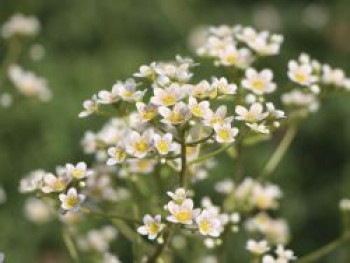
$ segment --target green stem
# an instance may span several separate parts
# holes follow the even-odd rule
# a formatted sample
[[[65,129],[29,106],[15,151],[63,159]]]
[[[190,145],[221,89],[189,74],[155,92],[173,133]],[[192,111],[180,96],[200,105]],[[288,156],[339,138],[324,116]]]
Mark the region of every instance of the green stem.
[[[0,84],[3,82],[6,75],[9,67],[16,62],[20,55],[22,49],[20,41],[16,38],[12,38],[8,44],[8,49],[6,53],[6,55],[0,67]]]
[[[199,163],[215,156],[225,151],[231,147],[232,147],[233,143],[229,143],[231,144],[227,144],[220,148],[215,151],[212,152],[201,156],[196,159],[189,162],[188,165],[192,165],[198,163]]]
[[[297,259],[296,263],[306,263],[315,262],[319,260],[321,258],[325,256],[333,251],[345,242],[350,238],[350,235],[344,235],[332,241],[324,246],[313,252],[302,257],[298,260]]]
[[[69,233],[66,229],[63,229],[62,232],[62,237],[66,247],[68,251],[70,256],[74,262],[79,262],[79,259],[77,250],[73,241]]]
[[[276,168],[286,153],[292,142],[296,134],[298,129],[297,126],[292,124],[285,133],[283,138],[273,154],[270,158],[266,165],[257,179],[260,180],[264,180],[269,176],[272,174],[272,173]]]
[[[181,143],[180,141],[181,149],[181,166],[179,182],[180,187],[186,187],[186,179],[187,161],[186,151],[185,134],[185,130],[181,131]]]
[[[164,239],[163,243],[158,245],[153,254],[147,259],[146,263],[155,263],[157,260],[159,256],[161,256],[162,253],[167,246],[171,239],[173,232],[170,225],[168,230],[164,233]]]

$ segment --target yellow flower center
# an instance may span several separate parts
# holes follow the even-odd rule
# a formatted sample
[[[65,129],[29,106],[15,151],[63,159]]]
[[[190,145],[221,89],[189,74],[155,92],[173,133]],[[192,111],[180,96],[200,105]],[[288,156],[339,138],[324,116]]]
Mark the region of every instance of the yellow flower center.
[[[171,94],[167,93],[169,94],[164,95],[161,99],[161,100],[163,104],[163,105],[167,106],[175,104],[176,100],[175,96]]]
[[[151,111],[146,111],[141,115],[143,119],[148,120],[149,120],[153,119],[156,115],[157,114],[156,111],[149,110]]]
[[[170,122],[176,124],[176,123],[180,123],[182,120],[182,116],[178,113],[176,113],[172,112],[169,117]]]
[[[210,123],[213,127],[214,124],[223,124],[224,122],[222,118],[218,116],[214,116],[210,119]]]
[[[195,105],[195,106],[191,108],[191,110],[192,114],[198,117],[202,117],[203,116],[203,112],[202,108],[198,105]]]
[[[72,176],[75,178],[79,178],[78,179],[84,176],[84,171],[76,169],[72,172]]]
[[[66,185],[64,181],[60,180],[56,180],[53,186],[53,190],[56,191],[60,191],[64,189]]]
[[[255,113],[251,112],[247,112],[246,116],[245,117],[246,121],[253,122],[255,122],[257,119],[257,117]]]
[[[139,141],[135,143],[134,147],[135,151],[140,152],[146,152],[148,149],[148,143],[144,140],[139,140]]]
[[[231,137],[231,136],[230,132],[226,129],[220,129],[218,132],[218,137],[224,141],[228,141]]]
[[[157,147],[160,152],[168,152],[169,150],[169,146],[168,142],[164,140],[160,140],[157,144]]]
[[[235,64],[237,61],[237,55],[233,54],[231,54],[226,57],[226,61],[231,64]]]
[[[181,222],[185,222],[191,220],[192,216],[191,212],[187,210],[183,211],[181,211],[176,213],[175,216],[177,220],[177,221]]]
[[[300,72],[296,72],[298,73],[295,73],[295,77],[296,81],[302,83],[306,81],[307,79],[307,78],[306,74]]]
[[[123,97],[127,98],[131,98],[134,94],[134,92],[133,91],[125,90],[124,90],[122,94]]]
[[[262,208],[262,209],[267,208],[270,204],[270,198],[266,195],[261,195],[256,199],[256,203],[257,207]]]
[[[209,232],[211,227],[210,223],[206,220],[202,220],[199,225],[200,229],[204,232]]]
[[[252,88],[255,90],[260,91],[264,89],[264,85],[263,81],[259,80],[254,80],[252,83]]]
[[[67,200],[66,202],[69,207],[73,207],[77,205],[79,201],[77,197],[78,196],[68,196]]]
[[[126,156],[126,155],[125,151],[120,149],[121,150],[116,150],[114,157],[116,160],[121,160],[125,158]]]
[[[148,232],[152,235],[156,235],[158,232],[158,224],[154,222],[152,222],[148,227]]]

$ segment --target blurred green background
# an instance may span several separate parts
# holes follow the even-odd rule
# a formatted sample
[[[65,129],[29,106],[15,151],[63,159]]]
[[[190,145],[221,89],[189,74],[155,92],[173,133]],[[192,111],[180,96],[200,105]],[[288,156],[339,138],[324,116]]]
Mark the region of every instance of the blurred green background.
[[[241,23],[284,33],[285,37],[281,57],[268,59],[265,63],[277,71],[277,79],[285,78],[287,60],[304,51],[321,60],[342,68],[350,75],[350,0],[314,1],[287,1],[171,0],[0,0],[0,23],[4,22],[8,17],[17,12],[36,15],[42,23],[42,31],[37,41],[45,46],[46,54],[44,59],[34,64],[26,57],[22,58],[22,65],[46,77],[53,92],[53,100],[47,104],[23,99],[9,109],[0,109],[0,182],[8,192],[8,202],[0,206],[0,251],[5,252],[10,263],[53,262],[68,262],[59,231],[59,225],[35,226],[24,219],[22,206],[25,198],[17,192],[19,179],[29,171],[38,168],[53,170],[56,165],[90,159],[82,153],[79,144],[85,129],[97,129],[104,121],[97,118],[82,120],[77,118],[82,101],[98,90],[109,89],[116,80],[128,77],[141,65],[156,60],[173,58],[176,54],[191,55],[189,35],[197,26]],[[305,122],[291,150],[276,171],[272,180],[281,185],[285,192],[280,215],[287,217],[291,225],[293,237],[290,246],[296,250],[297,255],[301,255],[326,243],[337,236],[341,227],[338,209],[338,200],[343,197],[350,197],[350,94],[336,97],[323,104],[320,111]],[[245,162],[250,164],[246,175],[253,176],[267,159],[278,139],[272,143],[266,143],[246,153]],[[322,262],[350,262],[350,245],[325,258]],[[225,176],[225,170],[219,171],[217,177],[200,184],[202,190],[211,189],[213,181]],[[205,65],[205,70],[198,72],[199,76],[210,78],[210,67]],[[243,244],[236,244],[238,250],[243,250]]]

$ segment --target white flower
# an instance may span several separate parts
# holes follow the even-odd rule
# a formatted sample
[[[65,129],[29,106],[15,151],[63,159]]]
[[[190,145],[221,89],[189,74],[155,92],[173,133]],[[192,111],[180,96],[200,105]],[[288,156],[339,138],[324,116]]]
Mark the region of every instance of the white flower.
[[[52,210],[50,204],[40,199],[36,198],[30,198],[26,200],[24,207],[24,212],[27,219],[35,223],[44,223],[48,221],[52,218]]]
[[[77,211],[77,210],[82,202],[85,200],[85,196],[81,194],[78,194],[77,189],[73,187],[69,189],[66,194],[62,193],[59,196],[59,198],[61,202],[61,207],[65,210],[69,211],[69,210],[73,211]]]
[[[172,141],[173,139],[173,135],[169,133],[166,133],[166,134],[162,136],[158,134],[154,134],[153,139],[154,137],[154,145],[157,150],[160,153],[158,154],[164,155],[168,154],[171,151],[176,151],[177,147],[178,149],[178,144],[177,144]]]
[[[306,107],[309,111],[314,112],[319,108],[319,102],[315,94],[310,93],[308,94],[301,91],[297,89],[295,89],[288,93],[283,94],[281,98],[281,99],[284,104],[289,106]]]
[[[65,167],[66,169],[67,177],[71,179],[77,179],[79,180],[84,178],[92,174],[92,171],[88,169],[87,170],[87,166],[85,162],[80,162],[75,165],[68,163],[67,163]]]
[[[180,204],[175,203],[174,201],[170,201],[167,206],[168,210],[169,211],[171,215],[167,217],[167,220],[174,223],[179,223],[188,225],[193,223],[194,218],[195,218],[199,215],[200,211],[199,209],[193,209],[193,201],[190,199],[186,199]]]
[[[146,104],[142,102],[137,102],[136,105],[136,107],[140,117],[141,117],[142,121],[149,121],[156,117],[158,113],[157,106],[151,103],[150,104]]]
[[[148,78],[153,79],[156,72],[156,70],[155,72],[157,66],[155,62],[153,62],[148,66],[149,65],[144,65],[140,66],[139,71],[139,72],[134,74],[135,77],[144,78]]]
[[[290,260],[294,260],[297,258],[294,256],[294,252],[291,250],[286,249],[281,245],[279,245],[276,250],[276,253],[279,259],[280,260],[284,260],[284,262],[289,262]]]
[[[139,132],[132,131],[127,140],[126,146],[126,150],[129,154],[134,156],[138,158],[144,158],[151,149],[153,145],[153,131],[151,130],[146,130],[141,136]]]
[[[262,263],[281,263],[283,262],[278,262],[273,256],[269,255],[264,255],[262,259]]]
[[[317,81],[317,77],[311,73],[313,70],[311,65],[307,64],[299,64],[295,61],[293,60],[288,62],[288,77],[293,81],[301,85],[305,86],[309,86]]]
[[[344,86],[345,82],[346,82],[346,78],[345,74],[343,70],[338,68],[332,68],[328,65],[323,65],[322,70],[322,75],[321,79],[324,84],[333,85],[340,87]]]
[[[248,240],[246,245],[246,249],[252,253],[257,255],[261,255],[265,253],[270,249],[266,240],[256,241],[251,239],[249,240]]]
[[[344,211],[350,211],[350,199],[342,199],[339,203],[339,208]]]
[[[112,90],[110,92],[105,90],[100,91],[98,94],[99,100],[100,98],[99,102],[103,104],[111,104],[117,102],[119,99],[119,90],[118,85],[114,85],[112,88]]]
[[[31,172],[24,178],[22,180],[21,178],[19,190],[22,193],[26,193],[33,192],[33,191],[41,189],[41,188],[43,184],[43,179],[46,173],[44,170],[36,170]]]
[[[281,110],[276,110],[274,104],[272,102],[268,102],[267,104],[266,102],[266,108],[269,113],[269,115],[275,119],[282,119],[286,117],[285,114],[285,112]]]
[[[238,133],[238,129],[236,128],[232,128],[230,124],[226,123],[226,124],[219,125],[221,124],[215,124],[214,126],[215,134],[216,134],[215,138],[217,142],[222,143],[229,143],[234,141]]]
[[[175,104],[184,97],[184,89],[178,84],[172,83],[169,87],[165,89],[159,88],[154,88],[154,95],[151,99],[152,103],[158,106],[171,106]]]
[[[263,124],[253,123],[246,123],[246,127],[247,126],[252,130],[258,133],[267,134],[271,133],[270,132],[270,131],[265,124],[261,123]]]
[[[216,192],[224,194],[228,194],[232,192],[234,188],[234,184],[233,180],[229,179],[225,179],[221,181],[220,181],[215,184],[214,188]]]
[[[271,70],[267,69],[265,69],[259,72],[252,68],[250,68],[246,70],[245,75],[245,79],[242,80],[242,86],[247,89],[251,91],[257,95],[261,95],[274,92],[276,88],[276,84],[272,82],[273,76],[273,74]]]
[[[19,92],[26,96],[31,97],[35,97],[45,102],[51,99],[51,91],[48,89],[47,84],[45,79],[40,77],[33,73],[28,71],[25,71],[20,67],[16,65],[11,65],[8,70],[8,75],[13,85],[17,88]]]
[[[213,88],[218,91],[219,94],[224,95],[230,95],[235,94],[237,89],[237,85],[235,84],[229,84],[226,78],[222,77],[220,79],[216,78],[213,78],[212,85]]]
[[[106,164],[110,166],[113,165],[121,163],[125,160],[126,156],[126,152],[124,147],[120,145],[115,146],[117,147],[112,147],[108,148],[107,152],[108,152],[109,157],[106,163]]]
[[[84,118],[90,115],[98,110],[98,100],[95,94],[94,96],[93,94],[92,99],[83,101],[83,105],[84,111],[80,112],[79,114],[79,118]]]
[[[160,232],[161,232],[165,225],[161,224],[161,215],[157,215],[153,217],[151,215],[147,214],[143,217],[143,221],[144,225],[139,227],[137,230],[138,233],[142,235],[147,235],[149,240],[150,238],[151,240],[155,239]]]
[[[189,108],[192,114],[197,117],[203,118],[207,113],[210,109],[209,110],[210,103],[207,101],[202,101],[198,103],[196,98],[192,97],[189,97]]]
[[[3,38],[9,38],[15,35],[24,36],[33,36],[37,34],[39,32],[40,26],[39,22],[37,18],[33,16],[25,16],[21,14],[14,14],[8,21],[4,23],[1,29],[1,34]]]
[[[42,188],[42,191],[45,193],[59,192],[63,191],[66,187],[67,185],[67,181],[66,179],[61,177],[56,177],[54,174],[50,173],[46,173],[43,179],[44,184]]]
[[[210,210],[204,209],[199,216],[197,216],[195,220],[198,226],[199,230],[199,232],[203,235],[207,235],[215,237],[219,236],[222,230],[222,226],[220,221],[217,217],[217,214],[212,213]]]
[[[275,208],[278,206],[277,199],[281,198],[282,194],[280,189],[278,186],[274,185],[267,185],[264,187],[260,185],[256,185],[253,189],[251,194],[252,202],[256,207],[263,210]]]
[[[117,83],[113,85],[112,90],[113,90],[120,96],[122,100],[130,102],[134,101],[138,101],[143,98],[144,92],[142,91],[136,91],[137,84],[136,83],[134,79],[130,78],[123,83],[124,82],[117,82]]]
[[[253,60],[252,54],[251,53],[249,49],[244,48],[238,49],[233,45],[229,45],[223,50],[219,52],[219,64],[223,65],[224,66],[235,66],[239,68],[246,68],[250,65]]]
[[[187,191],[183,188],[177,188],[174,193],[169,191],[168,190],[167,194],[174,202],[178,204],[182,204],[183,201],[185,201],[188,195]]]
[[[187,105],[183,102],[178,102],[174,107],[172,110],[166,107],[159,107],[158,111],[160,115],[164,118],[160,121],[167,124],[177,125],[182,123],[185,122],[190,119],[191,115],[191,113]]]
[[[268,116],[269,113],[265,112],[264,114],[263,109],[263,107],[261,103],[254,103],[250,106],[249,110],[246,108],[240,105],[236,106],[235,110],[236,114],[239,114],[236,117],[237,120],[243,120],[247,122],[252,123],[260,121],[264,119]]]
[[[214,125],[219,124],[226,124],[224,123],[230,124],[234,118],[235,117],[226,117],[227,112],[227,108],[226,105],[220,105],[216,111],[216,112],[211,111],[213,110],[208,110],[205,115],[204,117],[203,124],[207,126],[214,127]]]

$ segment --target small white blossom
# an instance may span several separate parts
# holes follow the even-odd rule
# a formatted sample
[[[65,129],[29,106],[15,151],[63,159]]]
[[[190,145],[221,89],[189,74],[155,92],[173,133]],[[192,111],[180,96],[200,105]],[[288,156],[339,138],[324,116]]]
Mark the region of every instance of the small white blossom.
[[[269,113],[270,116],[275,119],[282,119],[286,117],[285,114],[285,112],[281,110],[276,110],[274,104],[272,102],[268,102],[267,104],[266,102],[266,108]]]
[[[146,104],[142,102],[137,102],[136,105],[136,107],[140,117],[141,117],[142,121],[149,121],[153,119],[157,116],[158,112],[158,110],[157,106],[151,103],[150,104]]]
[[[85,196],[81,194],[78,194],[77,189],[72,187],[73,188],[68,189],[67,193],[61,193],[59,196],[59,198],[61,202],[61,207],[65,210],[69,211],[69,210],[73,211],[77,211],[81,203],[85,200]]]
[[[292,260],[294,260],[297,258],[294,256],[294,252],[292,250],[286,249],[281,245],[279,245],[275,251],[281,263],[283,262],[282,260],[287,263],[288,262]]]
[[[3,38],[10,38],[16,35],[21,36],[32,36],[36,35],[39,31],[40,30],[40,26],[39,22],[37,18],[33,16],[25,16],[21,14],[14,14],[8,21],[4,23],[1,29],[1,34]]]
[[[182,123],[185,122],[190,119],[191,115],[191,113],[187,105],[183,102],[178,102],[174,107],[172,110],[166,107],[160,107],[158,110],[159,114],[164,118],[160,121],[167,124],[177,125]]]
[[[169,191],[168,190],[167,194],[174,202],[178,204],[182,204],[182,202],[186,200],[188,196],[188,192],[183,188],[177,188],[174,193]]]
[[[43,184],[42,191],[45,193],[59,192],[63,191],[66,187],[67,185],[67,181],[66,179],[61,177],[56,177],[54,174],[50,173],[46,173],[43,179],[44,186]]]
[[[199,216],[197,216],[195,220],[198,226],[199,232],[203,235],[207,235],[215,237],[217,237],[220,235],[222,228],[221,222],[220,221],[217,217],[217,215],[213,213],[209,210],[203,210]]]
[[[113,85],[112,90],[119,95],[122,100],[130,102],[137,101],[138,101],[143,97],[144,93],[143,91],[136,91],[137,85],[134,79],[130,78],[124,82],[120,82],[120,81]]]
[[[259,133],[265,134],[269,134],[270,132],[270,131],[265,124],[261,123],[262,124],[254,123],[246,123],[246,127],[247,126],[253,131]]]
[[[237,89],[237,85],[235,84],[229,84],[226,78],[222,77],[220,79],[216,78],[213,78],[212,85],[212,87],[216,89],[219,94],[224,95],[230,95],[235,94]]]
[[[193,115],[197,117],[202,118],[205,116],[210,109],[209,108],[210,104],[209,101],[202,101],[198,103],[197,99],[193,97],[189,97],[189,109]]]
[[[233,121],[234,117],[233,116],[229,117],[226,117],[227,111],[227,107],[224,105],[222,105],[217,108],[216,112],[211,111],[213,110],[208,110],[204,117],[203,124],[207,126],[214,127],[214,125],[219,124],[223,125],[224,124],[229,124]]]
[[[247,241],[246,249],[252,253],[257,255],[261,255],[265,253],[270,249],[266,240],[256,241],[252,239],[251,239]]]
[[[154,88],[154,95],[151,99],[152,103],[158,106],[171,106],[175,104],[185,96],[184,91],[182,87],[178,84],[171,84],[168,88],[164,89],[160,88]]]
[[[243,120],[247,122],[252,123],[260,121],[264,119],[268,116],[269,113],[265,112],[263,112],[263,107],[261,103],[254,103],[250,106],[249,110],[246,108],[240,105],[236,106],[235,111],[238,116],[236,116],[236,119],[239,120]]]
[[[225,179],[225,180],[220,181],[215,184],[214,188],[218,193],[227,194],[231,193],[233,191],[234,187],[234,183],[233,181],[229,179]]]
[[[161,232],[165,225],[161,224],[161,215],[157,215],[153,217],[151,215],[147,214],[143,217],[143,221],[144,225],[139,227],[136,231],[142,235],[147,235],[149,240],[150,238],[151,240],[155,239],[160,232]]]
[[[161,155],[165,155],[172,151],[176,151],[178,147],[178,144],[174,143],[173,140],[173,135],[170,133],[166,133],[166,134],[162,136],[158,134],[154,134],[153,139],[154,137],[154,145],[157,150]]]
[[[124,147],[120,145],[116,145],[118,146],[108,148],[107,152],[108,152],[109,157],[106,163],[106,164],[110,166],[113,165],[122,163],[125,160],[126,156],[126,151]]]
[[[24,212],[27,219],[34,223],[41,224],[49,221],[52,217],[53,216],[52,209],[49,203],[37,198],[30,198],[26,200],[24,207]]]
[[[167,206],[168,210],[169,211],[171,215],[167,217],[167,220],[174,223],[178,223],[187,225],[192,224],[194,219],[199,215],[200,211],[199,209],[193,209],[194,204],[192,200],[190,199],[186,199],[180,204],[175,203],[174,201],[170,201]]]
[[[144,158],[151,149],[153,145],[153,131],[151,130],[146,130],[141,136],[139,132],[132,131],[128,138],[126,145],[126,150],[129,154],[134,156],[138,158]]]
[[[219,125],[221,124],[215,124],[214,126],[215,134],[215,138],[218,143],[229,143],[234,141],[238,133],[238,129],[236,128],[232,128],[230,124],[226,123],[228,124]]]
[[[293,60],[288,63],[288,77],[293,81],[301,85],[305,86],[309,86],[317,81],[317,77],[313,74],[313,70],[311,65],[307,64],[299,64],[295,61]]]
[[[147,174],[152,173],[156,164],[156,160],[148,159],[131,159],[129,160],[128,161],[129,167],[129,171],[132,173],[140,173]]]
[[[229,45],[223,50],[219,52],[219,64],[223,65],[224,66],[235,66],[242,69],[246,68],[250,65],[253,60],[253,58],[251,53],[249,49],[243,48],[239,49],[237,48],[233,45]]]
[[[251,91],[257,95],[261,95],[274,92],[276,88],[276,84],[272,82],[273,76],[273,74],[271,70],[267,69],[262,70],[261,72],[257,72],[254,68],[250,68],[246,70],[245,75],[245,79],[242,80],[242,86],[247,89]]]
[[[67,163],[65,167],[66,169],[67,177],[71,179],[77,179],[79,180],[84,178],[87,177],[92,174],[92,171],[88,169],[86,163],[84,162],[80,162],[75,165],[68,163]]]
[[[92,114],[98,110],[98,100],[96,95],[94,95],[93,94],[92,99],[83,101],[83,105],[84,111],[80,112],[79,114],[79,118],[84,118]]]

